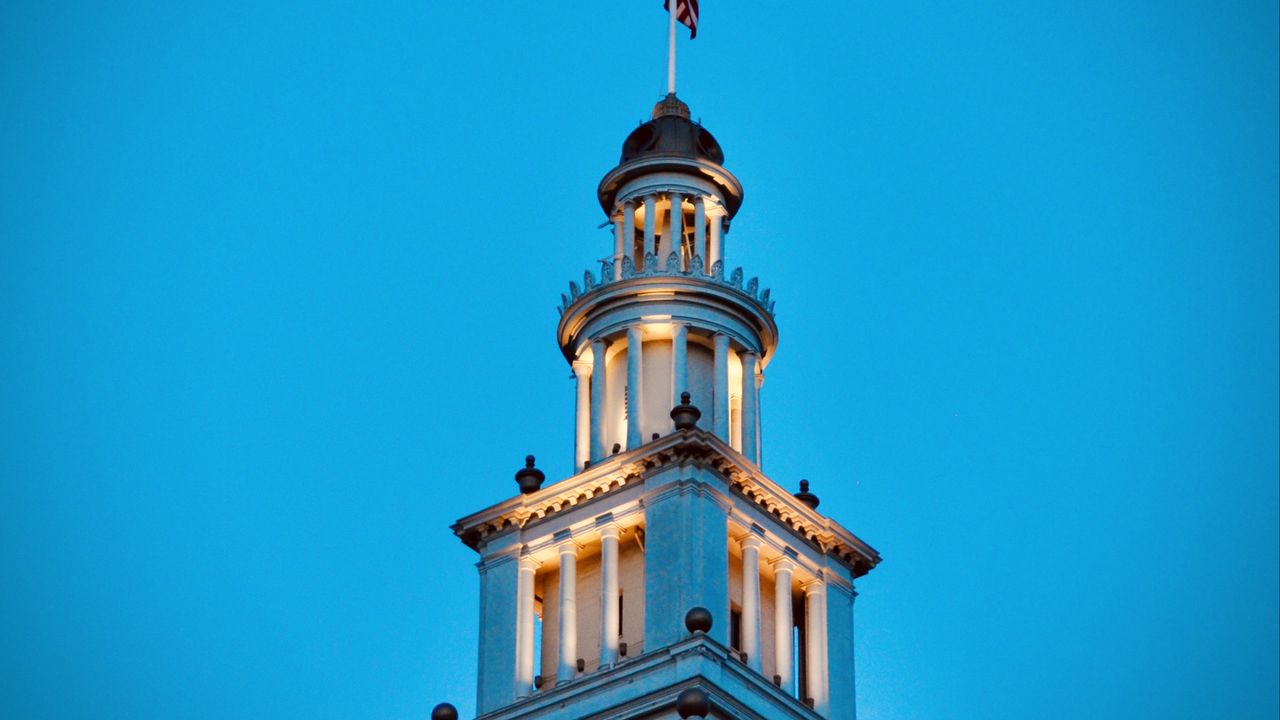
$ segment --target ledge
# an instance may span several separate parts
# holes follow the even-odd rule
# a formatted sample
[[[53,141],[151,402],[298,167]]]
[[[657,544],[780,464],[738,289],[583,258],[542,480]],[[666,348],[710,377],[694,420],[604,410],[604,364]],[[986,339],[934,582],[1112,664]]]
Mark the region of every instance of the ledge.
[[[568,294],[562,294],[558,312],[563,315],[580,300],[587,297],[600,288],[609,284],[644,277],[680,277],[702,281],[731,289],[750,300],[771,317],[773,316],[774,301],[770,299],[770,289],[760,290],[758,278],[753,277],[744,285],[744,273],[740,267],[733,270],[727,280],[724,276],[724,266],[722,261],[717,261],[706,271],[701,255],[695,255],[689,260],[689,270],[682,270],[680,256],[675,252],[671,252],[660,267],[654,253],[646,253],[642,267],[636,268],[632,259],[628,256],[622,257],[620,273],[615,279],[614,260],[602,260],[599,282],[590,270],[584,272],[582,289],[575,281],[570,281]]]
[[[798,500],[720,438],[704,429],[678,431],[601,461],[579,473],[527,495],[519,495],[458,520],[451,528],[464,544],[479,552],[482,544],[489,538],[536,523],[544,518],[644,481],[649,470],[693,458],[713,470],[724,479],[728,489],[772,515],[796,536],[822,553],[836,558],[849,567],[854,578],[860,577],[880,563],[881,557],[874,549],[838,523]]]
[[[698,634],[676,643],[621,662],[611,668],[597,671],[518,700],[512,704],[480,716],[476,720],[513,720],[520,718],[565,718],[565,707],[572,702],[574,718],[607,718],[617,720],[651,716],[654,712],[672,708],[680,692],[689,687],[700,687],[708,693],[712,706],[737,717],[765,720],[778,720],[779,716],[801,720],[822,720],[816,712],[734,658],[731,650],[705,635]]]

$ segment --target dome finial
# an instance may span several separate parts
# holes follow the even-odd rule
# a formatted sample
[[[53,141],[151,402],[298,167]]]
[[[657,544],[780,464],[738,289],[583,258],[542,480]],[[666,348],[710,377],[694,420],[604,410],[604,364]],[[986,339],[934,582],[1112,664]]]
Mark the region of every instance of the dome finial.
[[[655,105],[652,116],[653,120],[660,117],[673,115],[688,120],[692,117],[688,106],[676,97],[676,94],[673,92],[668,94],[660,101]]]

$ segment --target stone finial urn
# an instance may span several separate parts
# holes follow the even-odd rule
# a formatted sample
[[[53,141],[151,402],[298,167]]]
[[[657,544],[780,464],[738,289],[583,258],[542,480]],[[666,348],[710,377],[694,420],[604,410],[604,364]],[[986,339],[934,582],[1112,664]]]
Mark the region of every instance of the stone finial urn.
[[[541,486],[545,479],[545,474],[534,466],[535,458],[533,455],[527,455],[525,462],[525,467],[518,470],[515,474],[515,479],[522,494],[529,494],[540,490]]]
[[[440,703],[432,709],[431,720],[458,720],[459,716],[458,712],[452,704],[446,703]]]
[[[697,422],[701,416],[701,411],[695,406],[690,403],[691,397],[690,392],[681,392],[681,403],[674,407],[671,411],[670,415],[677,430],[685,430],[697,428]]]
[[[820,503],[819,497],[809,491],[809,480],[800,480],[800,492],[792,494],[793,496],[813,509],[816,509]]]
[[[686,629],[691,633],[705,633],[709,632],[713,624],[713,618],[711,613],[708,609],[698,606],[690,609],[686,614],[685,619]]]
[[[677,699],[677,711],[682,719],[697,718],[704,718],[710,713],[710,701],[708,695],[700,688],[688,688],[680,693]]]

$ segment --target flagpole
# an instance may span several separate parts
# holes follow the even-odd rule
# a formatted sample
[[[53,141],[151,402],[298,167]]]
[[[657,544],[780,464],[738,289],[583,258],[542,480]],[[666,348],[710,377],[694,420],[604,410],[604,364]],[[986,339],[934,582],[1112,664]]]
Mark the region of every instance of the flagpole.
[[[669,25],[668,39],[669,43],[668,54],[668,67],[667,90],[668,94],[672,94],[676,93],[675,74],[676,52],[676,15],[678,0],[667,0],[667,6],[669,13]]]

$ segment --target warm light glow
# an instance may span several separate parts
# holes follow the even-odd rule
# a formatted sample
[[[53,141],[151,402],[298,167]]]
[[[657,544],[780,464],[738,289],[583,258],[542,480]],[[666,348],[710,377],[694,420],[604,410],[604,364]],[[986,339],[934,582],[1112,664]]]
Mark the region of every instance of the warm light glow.
[[[730,395],[735,395],[741,397],[742,391],[742,380],[743,370],[741,360],[737,352],[731,351],[728,355],[728,387]]]
[[[674,328],[671,322],[672,316],[668,314],[664,315],[656,315],[644,316],[640,319],[645,323],[642,327],[644,334],[644,339],[646,342],[659,340],[670,340],[674,333]]]

